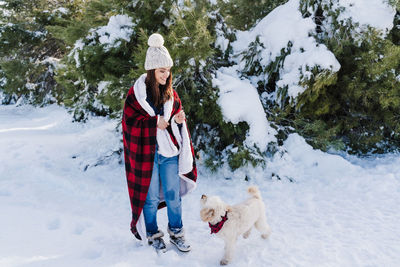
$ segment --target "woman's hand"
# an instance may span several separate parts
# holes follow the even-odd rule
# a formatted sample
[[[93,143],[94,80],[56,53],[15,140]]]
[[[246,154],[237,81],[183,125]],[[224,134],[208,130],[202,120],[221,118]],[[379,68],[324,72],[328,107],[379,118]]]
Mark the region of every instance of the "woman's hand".
[[[185,118],[185,114],[183,110],[182,110],[176,115],[175,116],[175,122],[178,124],[180,124],[184,122]]]
[[[160,115],[159,120],[157,124],[157,127],[161,129],[162,130],[166,129],[169,125],[170,124],[166,121],[165,120],[163,116],[161,116]]]

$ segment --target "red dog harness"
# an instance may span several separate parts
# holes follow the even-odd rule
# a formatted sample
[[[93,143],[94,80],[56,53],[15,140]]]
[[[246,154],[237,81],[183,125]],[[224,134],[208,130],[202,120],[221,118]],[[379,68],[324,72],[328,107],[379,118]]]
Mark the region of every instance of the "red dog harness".
[[[218,233],[223,226],[225,222],[226,222],[228,218],[227,217],[227,211],[225,215],[226,216],[221,216],[222,220],[216,224],[212,225],[214,224],[209,223],[209,226],[211,230],[211,233],[209,234]]]

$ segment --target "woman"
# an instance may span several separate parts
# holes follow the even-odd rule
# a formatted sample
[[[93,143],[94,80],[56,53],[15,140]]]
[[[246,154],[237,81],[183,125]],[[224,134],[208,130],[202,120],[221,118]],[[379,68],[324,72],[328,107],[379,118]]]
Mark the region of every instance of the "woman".
[[[152,34],[148,41],[149,47],[146,54],[145,67],[147,73],[142,75],[129,90],[124,107],[122,122],[126,176],[132,211],[131,231],[140,240],[147,238],[149,244],[158,250],[165,250],[165,244],[162,231],[158,229],[157,220],[157,210],[167,206],[168,222],[168,232],[170,236],[170,241],[181,251],[189,251],[190,247],[185,240],[182,220],[181,197],[196,188],[197,171],[195,163],[194,153],[181,102],[176,91],[172,89],[172,78],[171,69],[173,62],[167,49],[163,46],[164,40],[160,34]]]

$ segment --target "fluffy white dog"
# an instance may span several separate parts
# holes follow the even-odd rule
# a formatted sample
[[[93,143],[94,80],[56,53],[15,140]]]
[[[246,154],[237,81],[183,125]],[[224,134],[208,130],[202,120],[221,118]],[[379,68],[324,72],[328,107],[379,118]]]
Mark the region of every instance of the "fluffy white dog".
[[[265,210],[265,206],[262,200],[260,192],[256,186],[248,187],[248,193],[252,196],[242,203],[232,206],[230,206],[225,203],[217,196],[207,197],[206,195],[202,195],[201,200],[201,207],[200,215],[202,220],[209,223],[211,229],[211,233],[214,233],[225,241],[225,251],[224,256],[220,262],[221,265],[226,265],[231,261],[234,255],[237,238],[241,235],[245,238],[249,237],[253,225],[261,234],[262,238],[267,239],[271,231],[266,219]]]

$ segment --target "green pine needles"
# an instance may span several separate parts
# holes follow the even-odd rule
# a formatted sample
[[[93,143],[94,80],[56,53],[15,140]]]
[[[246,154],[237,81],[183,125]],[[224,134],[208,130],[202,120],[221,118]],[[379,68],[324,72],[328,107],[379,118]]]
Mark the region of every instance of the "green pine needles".
[[[332,22],[325,30],[336,33],[332,36],[322,30],[317,33],[319,41],[327,46],[335,55],[341,66],[338,73],[321,72],[316,69],[311,79],[303,79],[302,84],[307,90],[298,98],[298,102],[290,109],[285,112],[294,118],[291,125],[316,147],[326,150],[330,148],[339,149],[344,149],[351,153],[361,154],[374,153],[383,153],[389,151],[398,150],[400,142],[399,135],[399,129],[400,63],[399,45],[392,41],[396,34],[392,33],[385,37],[378,31],[370,27],[361,32],[354,31],[358,25],[349,20],[343,25],[337,21],[337,13],[331,11],[321,4],[317,2],[315,10],[320,11],[324,9],[329,10],[321,12],[320,21],[330,18]],[[391,31],[397,31],[396,27]]]
[[[393,29],[388,33],[383,33],[374,28],[360,25],[349,19],[340,19],[344,8],[337,5],[338,0],[299,0],[299,9],[303,17],[311,19],[316,26],[309,34],[317,44],[325,46],[341,65],[337,72],[315,65],[300,69],[299,87],[305,89],[297,97],[289,96],[289,85],[279,86],[286,59],[295,49],[291,40],[280,50],[280,54],[266,63],[266,46],[258,36],[251,40],[247,49],[236,55],[231,43],[236,41],[236,32],[250,30],[276,7],[285,4],[288,0],[267,0],[257,1],[239,0],[225,1],[175,0],[133,1],[99,0],[33,1],[3,0],[0,4],[0,94],[3,105],[20,101],[36,105],[55,103],[68,107],[77,121],[84,121],[91,115],[120,119],[126,94],[137,78],[143,73],[148,37],[155,32],[162,34],[174,63],[172,70],[175,88],[178,92],[184,105],[196,151],[201,151],[203,162],[212,170],[226,164],[233,170],[245,166],[265,166],[266,158],[271,156],[290,134],[296,132],[303,136],[313,147],[325,150],[334,149],[362,155],[400,150],[400,2],[395,0],[386,0],[387,4],[397,8]],[[250,127],[246,122],[233,123],[224,121],[218,102],[220,89],[213,87],[214,73],[220,68],[240,64],[240,78],[250,80],[257,89],[268,120],[277,131],[278,144],[273,144],[264,152],[244,144]],[[120,27],[115,36],[113,27]],[[225,41],[227,46],[219,47]]]

